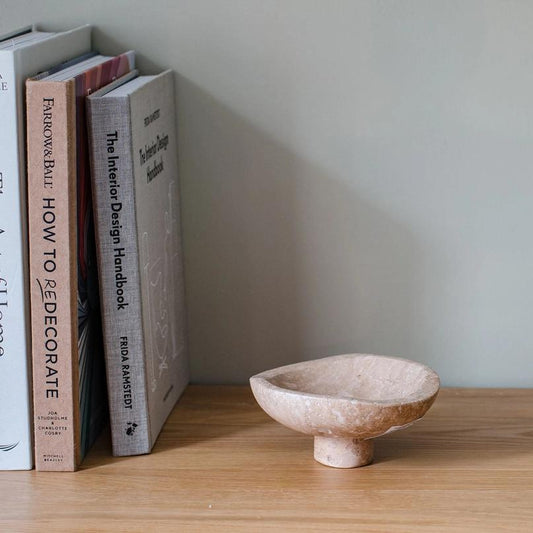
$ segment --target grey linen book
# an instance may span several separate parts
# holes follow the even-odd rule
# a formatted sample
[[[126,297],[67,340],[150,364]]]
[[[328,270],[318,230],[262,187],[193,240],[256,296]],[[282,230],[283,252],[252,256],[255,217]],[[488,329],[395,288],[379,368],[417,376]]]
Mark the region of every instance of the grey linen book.
[[[89,131],[100,287],[113,449],[113,455],[132,455],[150,452],[166,419],[188,383],[188,366],[186,354],[184,294],[179,207],[177,151],[173,74],[167,71],[157,76],[125,77],[108,87],[96,92],[87,99]]]

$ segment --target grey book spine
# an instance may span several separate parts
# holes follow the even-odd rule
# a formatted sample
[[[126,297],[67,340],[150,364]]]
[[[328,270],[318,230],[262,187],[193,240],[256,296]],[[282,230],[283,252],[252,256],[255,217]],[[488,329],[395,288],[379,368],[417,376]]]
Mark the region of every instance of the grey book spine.
[[[149,453],[152,447],[148,406],[140,285],[139,256],[135,207],[135,191],[130,104],[128,96],[88,99],[89,136],[91,145],[92,179],[101,301],[112,439],[113,455],[120,456]]]

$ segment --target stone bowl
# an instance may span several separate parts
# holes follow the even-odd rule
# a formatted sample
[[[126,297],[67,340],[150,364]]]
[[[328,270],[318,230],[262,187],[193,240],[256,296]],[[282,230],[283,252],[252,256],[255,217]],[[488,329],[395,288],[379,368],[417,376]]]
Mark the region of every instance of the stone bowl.
[[[293,364],[266,371],[250,378],[250,384],[255,398],[264,411],[278,422],[292,429],[314,437],[314,459],[325,465],[340,468],[350,468],[366,465],[373,460],[373,438],[411,425],[425,414],[436,398],[440,384],[438,375],[425,365],[412,361],[395,357],[361,354],[346,354]]]

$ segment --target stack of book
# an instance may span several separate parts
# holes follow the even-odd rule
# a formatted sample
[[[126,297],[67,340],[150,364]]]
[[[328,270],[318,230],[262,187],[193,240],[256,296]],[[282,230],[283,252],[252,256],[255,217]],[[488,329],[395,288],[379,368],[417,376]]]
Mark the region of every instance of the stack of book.
[[[0,469],[31,469],[34,463],[38,470],[76,470],[110,414],[113,454],[132,455],[150,452],[165,421],[188,382],[176,140],[173,76],[168,70],[157,76],[140,76],[135,69],[135,57],[132,51],[111,58],[91,51],[91,28],[87,26],[61,33],[47,33],[28,28],[0,38],[0,282]]]

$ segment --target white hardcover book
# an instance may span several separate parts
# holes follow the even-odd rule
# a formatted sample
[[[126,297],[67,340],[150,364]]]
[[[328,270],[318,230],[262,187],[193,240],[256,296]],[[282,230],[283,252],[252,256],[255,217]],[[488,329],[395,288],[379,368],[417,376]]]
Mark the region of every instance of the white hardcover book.
[[[27,232],[25,130],[24,109],[24,83],[27,78],[76,56],[89,52],[91,45],[91,27],[85,26],[67,32],[53,33],[41,32],[28,28],[0,37],[0,470],[14,470],[31,469],[33,465],[30,362],[31,351],[29,316],[28,262],[27,257],[28,236]]]

